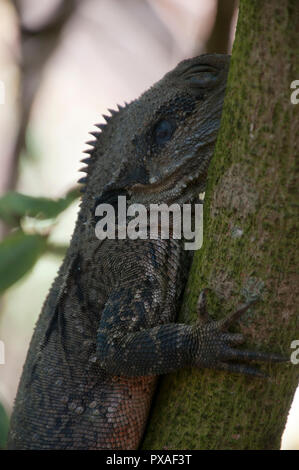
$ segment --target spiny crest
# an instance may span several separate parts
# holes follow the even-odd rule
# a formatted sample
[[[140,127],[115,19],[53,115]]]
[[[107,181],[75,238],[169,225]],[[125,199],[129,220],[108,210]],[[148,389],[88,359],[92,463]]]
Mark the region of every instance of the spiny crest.
[[[126,102],[124,106],[117,104],[117,110],[107,108],[111,115],[102,115],[106,122],[105,123],[95,124],[95,126],[101,131],[93,131],[88,133],[94,137],[95,137],[95,140],[91,140],[86,142],[91,148],[83,150],[83,153],[87,153],[89,156],[82,159],[81,162],[87,165],[83,167],[78,171],[88,174],[78,180],[79,185],[80,184],[86,185],[91,167],[91,164],[94,159],[95,155],[95,148],[98,147],[98,143],[101,135],[108,125],[112,118],[122,111],[127,107],[128,103]],[[85,193],[85,186],[80,189],[81,193]]]

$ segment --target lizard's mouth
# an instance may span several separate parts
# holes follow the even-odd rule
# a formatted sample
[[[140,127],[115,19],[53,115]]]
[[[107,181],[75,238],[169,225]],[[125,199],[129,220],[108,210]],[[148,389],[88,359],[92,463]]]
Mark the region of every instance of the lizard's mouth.
[[[153,195],[166,196],[170,193],[174,198],[177,193],[178,187],[181,192],[186,190],[191,186],[197,185],[200,188],[202,188],[206,180],[209,161],[209,157],[203,158],[200,166],[198,163],[198,159],[201,154],[209,155],[212,154],[214,148],[216,136],[212,134],[207,142],[202,142],[197,144],[193,152],[183,158],[183,163],[179,162],[170,169],[167,174],[162,174],[155,177],[150,177],[149,182],[145,184],[141,183],[136,183],[130,188],[130,192],[139,196],[146,195]]]
[[[199,193],[204,191],[206,182],[208,165],[196,171],[186,171],[186,174],[182,175],[182,168],[178,167],[167,176],[167,177],[155,182],[147,184],[136,184],[130,188],[129,194],[131,198],[136,199],[140,203],[146,204],[151,203],[161,203],[161,202],[170,204],[175,202],[186,203],[194,201]]]
[[[141,194],[139,193],[150,194],[155,194],[163,192],[171,189],[175,187],[179,181],[187,186],[188,184],[193,183],[198,179],[199,175],[186,173],[185,175],[182,175],[182,169],[180,165],[165,177],[158,179],[154,181],[150,179],[148,184],[144,184],[138,183],[134,185],[131,189],[132,193]],[[202,173],[206,174],[206,172],[200,172],[200,176]],[[184,164],[186,166],[186,160]]]

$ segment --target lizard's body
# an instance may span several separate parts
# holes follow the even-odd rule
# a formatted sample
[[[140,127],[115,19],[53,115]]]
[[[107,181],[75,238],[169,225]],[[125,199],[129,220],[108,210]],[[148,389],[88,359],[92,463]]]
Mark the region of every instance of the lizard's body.
[[[140,261],[140,266],[136,266],[136,258],[131,258],[133,240],[117,241],[121,251],[112,251],[114,240],[105,240],[103,244],[103,248],[93,260],[88,258],[74,259],[71,274],[65,284],[66,293],[62,293],[58,305],[51,305],[51,295],[47,300],[36,329],[23,373],[23,378],[14,412],[18,417],[18,422],[12,428],[17,432],[24,427],[28,432],[21,434],[20,445],[15,439],[15,448],[48,449],[71,448],[82,449],[128,449],[137,447],[143,432],[156,382],[156,376],[122,377],[107,375],[101,368],[96,360],[96,342],[100,319],[96,312],[102,312],[113,288],[118,283],[120,276],[119,267],[125,268],[122,260],[128,260],[128,269],[134,278],[137,270],[143,268],[146,273],[147,265],[144,261],[156,248],[150,240],[138,240],[134,241],[134,252],[138,244],[144,257]],[[166,240],[161,243],[161,250],[157,257],[156,264],[161,266],[160,279],[169,279],[166,298],[159,302],[163,316],[159,321],[166,323],[174,321],[178,303],[177,297],[183,285],[180,270],[182,266],[178,258],[181,252],[179,242],[173,243]],[[96,261],[98,269],[108,273],[99,283],[88,266]],[[126,297],[135,297],[129,286],[125,293]],[[71,315],[65,320],[64,311],[71,311]],[[147,299],[140,286],[140,297]],[[153,318],[147,321],[155,325],[155,314]],[[82,274],[76,274],[79,267]],[[136,316],[141,314],[136,310]],[[119,259],[120,254],[124,257]]]
[[[204,189],[207,171],[219,126],[228,68],[228,56],[209,55],[184,61],[141,97],[112,116],[101,135],[97,134],[88,167],[86,190],[69,250],[47,299],[33,335],[15,403],[8,448],[43,449],[137,449],[142,437],[158,375],[189,366],[212,367],[254,373],[252,369],[224,362],[230,359],[266,359],[261,355],[232,349],[229,345],[240,342],[240,336],[222,332],[219,322],[190,326],[175,322],[191,258],[184,249],[183,240],[120,239],[99,241],[95,235],[95,207],[100,201],[115,204],[118,195],[125,194],[131,203],[180,203],[194,202],[199,192]]]

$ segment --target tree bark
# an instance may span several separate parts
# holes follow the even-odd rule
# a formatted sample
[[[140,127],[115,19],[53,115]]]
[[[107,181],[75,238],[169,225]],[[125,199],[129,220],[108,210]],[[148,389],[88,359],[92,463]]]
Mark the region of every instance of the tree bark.
[[[210,287],[209,304],[213,318],[221,318],[245,300],[258,296],[259,301],[232,330],[244,333],[247,337],[245,348],[282,353],[291,356],[290,342],[299,338],[298,321],[295,311],[298,278],[296,274],[296,202],[298,185],[295,181],[295,156],[298,151],[299,106],[291,103],[291,81],[299,79],[298,56],[299,9],[297,0],[241,0],[237,30],[233,51],[220,132],[210,170],[204,210],[204,243],[202,248],[196,253],[179,320],[189,323],[196,321],[196,304],[199,291],[205,287]],[[270,375],[267,380],[208,370],[183,370],[162,378],[143,445],[147,449],[278,449],[290,406],[298,381],[299,367],[290,362],[274,365],[261,365],[261,370]]]

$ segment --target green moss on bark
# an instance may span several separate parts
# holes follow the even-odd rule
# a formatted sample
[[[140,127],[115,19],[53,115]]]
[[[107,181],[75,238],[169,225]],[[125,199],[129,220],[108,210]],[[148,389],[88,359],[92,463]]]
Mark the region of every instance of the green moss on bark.
[[[220,132],[210,170],[204,210],[204,245],[196,254],[187,287],[180,319],[189,323],[196,321],[195,309],[199,291],[204,287],[210,287],[209,307],[215,318],[221,318],[243,301],[258,295],[260,301],[234,329],[245,333],[247,340],[245,347],[291,355],[290,342],[299,337],[298,324],[295,311],[298,280],[295,272],[296,260],[296,208],[295,156],[298,152],[299,107],[290,103],[290,83],[299,77],[297,57],[299,9],[295,0],[241,0],[239,17]],[[298,380],[299,366],[285,364],[276,366],[261,365],[262,369],[271,377],[267,381],[207,370],[184,370],[162,378],[143,446],[147,449],[276,449],[280,447],[280,440]]]

